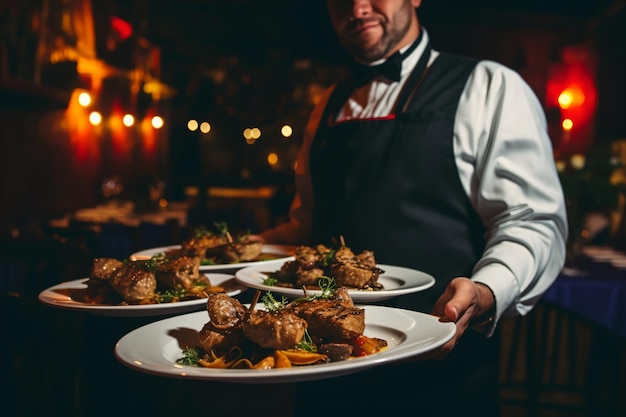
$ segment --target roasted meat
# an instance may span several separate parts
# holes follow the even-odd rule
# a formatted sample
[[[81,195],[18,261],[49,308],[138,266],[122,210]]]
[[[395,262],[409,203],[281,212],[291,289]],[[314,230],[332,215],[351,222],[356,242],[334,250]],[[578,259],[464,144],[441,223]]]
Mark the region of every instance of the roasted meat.
[[[284,311],[273,313],[261,310],[255,310],[250,312],[243,324],[243,331],[245,336],[251,341],[264,348],[281,349],[291,349],[303,339],[308,324],[305,320],[290,312]]]
[[[201,284],[206,286],[210,286],[210,280],[204,274],[200,274],[199,270],[200,262],[200,258],[184,256],[179,258],[168,258],[158,263],[155,272],[157,281],[159,285],[165,288],[180,288],[188,290],[195,284]]]
[[[90,276],[90,278],[108,282],[109,278],[113,272],[123,266],[124,264],[123,262],[117,259],[113,258],[97,258],[93,260]]]
[[[120,301],[118,298],[129,304],[138,304],[150,298],[154,295],[157,285],[156,278],[154,272],[150,271],[145,261],[139,261],[123,262],[113,258],[96,258],[93,262],[89,280],[87,282],[89,296],[98,301],[105,301],[105,299]],[[119,297],[112,297],[112,291]]]
[[[247,311],[245,307],[236,299],[231,297],[224,293],[215,293],[209,295],[207,299],[207,310],[210,321],[214,327],[221,330],[225,330],[242,327],[242,323]]]
[[[154,296],[157,287],[157,283],[155,273],[151,271],[146,267],[146,263],[142,261],[137,261],[133,262],[126,262],[120,267],[114,270],[109,276],[108,282],[111,287],[127,302],[131,304],[137,304]]]
[[[266,305],[266,309],[254,309],[255,301],[246,309],[238,300],[223,293],[211,294],[206,302],[210,321],[203,326],[199,333],[200,346],[207,352],[212,352],[220,356],[236,345],[249,353],[262,348],[264,357],[269,349],[285,351],[293,351],[300,342],[314,343],[317,347],[319,355],[325,361],[336,361],[345,360],[352,356],[355,345],[365,330],[365,309],[354,307],[354,302],[345,288],[339,288],[328,298],[306,298],[295,300],[286,305],[274,306]],[[255,299],[261,294],[258,292]]]
[[[356,256],[348,246],[343,246],[335,251],[323,245],[316,246],[300,246],[296,248],[294,261],[285,262],[280,269],[273,275],[279,282],[290,284],[294,287],[312,287],[317,286],[320,277],[325,276],[333,278],[338,286],[360,289],[382,289],[382,285],[378,283],[379,275],[384,272],[377,267],[373,251],[364,251]]]
[[[304,319],[308,324],[308,332],[311,337],[315,337],[327,342],[351,340],[362,334],[365,328],[365,309],[354,307],[352,300],[345,289],[341,289],[336,292],[334,297],[327,299],[316,299],[304,301],[293,300],[285,309]]]
[[[204,350],[208,352],[213,351],[220,355],[225,352],[231,347],[240,344],[244,337],[242,328],[243,326],[243,321],[247,311],[243,305],[236,299],[231,297],[224,293],[215,293],[208,296],[207,303],[207,310],[210,321],[204,325],[199,334],[200,343]]]
[[[298,287],[306,286],[310,287],[317,286],[319,278],[325,275],[325,270],[320,268],[304,269],[300,268],[295,272],[296,279],[294,284]]]
[[[279,281],[292,284],[296,287],[309,286],[318,286],[318,278],[325,275],[325,270],[328,260],[332,258],[333,251],[322,244],[315,247],[305,246],[298,246],[295,251],[294,260],[285,262],[275,276]]]
[[[263,243],[259,241],[241,240],[243,241],[228,243],[211,248],[207,252],[207,256],[214,256],[226,263],[235,263],[251,261],[255,260],[261,255],[263,247]]]
[[[333,251],[329,248],[320,244],[314,247],[306,246],[297,246],[294,257],[303,269],[320,268],[324,268],[328,259],[332,257]]]
[[[326,343],[320,345],[318,349],[318,353],[324,354],[328,356],[329,360],[333,362],[347,360],[351,356],[354,349],[352,345],[347,343]]]
[[[207,322],[199,332],[199,341],[202,348],[207,352],[214,351],[217,355],[221,355],[227,352],[231,347],[241,345],[245,338],[241,327],[237,327],[225,329],[217,329],[212,322]]]
[[[380,275],[383,271],[377,267],[372,251],[366,251],[357,256],[355,255],[350,248],[344,246],[338,249],[332,262],[329,267],[329,273],[335,280],[338,286],[342,286],[354,288],[381,288],[377,281]]]
[[[226,236],[221,236],[210,234],[202,234],[202,235],[186,240],[181,243],[181,252],[187,256],[198,257],[202,259],[207,257],[206,255],[207,251],[218,246],[224,245],[228,243],[228,240]]]

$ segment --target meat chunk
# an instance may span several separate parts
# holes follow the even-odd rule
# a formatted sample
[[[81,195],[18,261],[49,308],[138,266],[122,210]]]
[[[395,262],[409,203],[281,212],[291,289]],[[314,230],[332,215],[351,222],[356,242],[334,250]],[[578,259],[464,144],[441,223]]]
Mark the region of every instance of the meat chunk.
[[[227,244],[228,240],[226,236],[220,236],[212,234],[202,234],[198,236],[182,242],[181,245],[182,253],[192,257],[198,257],[202,259],[207,257],[206,254],[209,249],[222,245]]]
[[[351,344],[343,343],[326,343],[320,345],[318,351],[319,353],[327,355],[332,362],[339,361],[347,360],[351,355],[354,349]]]
[[[324,276],[324,270],[320,268],[313,268],[306,270],[299,268],[296,273],[296,277],[297,277],[295,282],[296,286],[300,287],[305,286],[318,286],[318,281],[320,277]]]
[[[123,262],[117,259],[113,258],[97,258],[93,260],[90,276],[91,278],[103,281],[108,281],[113,272],[121,267],[125,264]]]
[[[297,246],[295,253],[295,261],[304,269],[318,268],[319,267],[324,268],[328,260],[332,257],[333,251],[329,248],[320,244],[314,247],[308,246]]]
[[[251,341],[264,348],[281,349],[291,349],[303,339],[307,326],[307,322],[293,313],[282,311],[278,313],[272,313],[261,310],[255,310],[250,313],[244,322],[243,329],[244,335]]]
[[[384,271],[377,267],[373,251],[363,251],[356,256],[348,246],[341,246],[338,250],[331,249],[323,245],[315,246],[300,246],[296,248],[294,261],[285,262],[281,268],[274,276],[280,283],[288,283],[295,287],[305,286],[309,287],[318,286],[319,278],[325,276],[333,278],[338,286],[353,288],[357,289],[376,290],[384,288],[378,282],[379,277]]]
[[[252,261],[256,259],[261,255],[263,247],[263,243],[259,241],[253,241],[245,240],[245,241],[229,243],[211,248],[207,252],[208,255],[215,256],[227,263],[234,263]]]
[[[213,293],[208,296],[207,303],[207,310],[210,321],[215,329],[226,330],[241,327],[247,311],[240,301],[231,297],[224,293]]]
[[[379,287],[378,278],[383,271],[376,267],[374,256],[372,251],[363,252],[357,257],[350,248],[344,246],[337,250],[335,257],[329,268],[330,274],[335,280],[338,286],[343,286],[355,288],[375,288]]]
[[[236,299],[231,297],[224,293],[211,293],[207,299],[207,311],[210,321],[205,324],[199,333],[199,340],[201,345],[206,352],[213,351],[219,355],[226,352],[229,348],[240,344],[244,338],[243,331],[243,321],[247,311],[243,305]]]
[[[158,263],[155,271],[157,283],[164,288],[176,288],[188,290],[195,284],[199,283],[210,287],[210,280],[204,274],[200,274],[199,270],[200,264],[200,258],[184,256],[178,258],[166,259]]]
[[[207,352],[213,351],[215,353],[219,356],[228,351],[232,347],[241,345],[244,338],[242,327],[237,327],[225,329],[219,329],[214,326],[212,322],[207,322],[199,332],[199,342],[202,348]]]
[[[352,301],[348,295],[349,301],[343,298],[323,299],[316,299],[303,302],[293,301],[286,308],[291,312],[304,319],[308,324],[308,332],[311,337],[316,337],[325,341],[343,341],[352,339],[364,333],[365,325],[365,310],[361,308],[357,308],[349,305]]]
[[[154,296],[157,285],[155,274],[147,268],[145,262],[142,261],[126,262],[120,267],[114,270],[109,276],[108,283],[126,302],[133,304],[137,304]]]

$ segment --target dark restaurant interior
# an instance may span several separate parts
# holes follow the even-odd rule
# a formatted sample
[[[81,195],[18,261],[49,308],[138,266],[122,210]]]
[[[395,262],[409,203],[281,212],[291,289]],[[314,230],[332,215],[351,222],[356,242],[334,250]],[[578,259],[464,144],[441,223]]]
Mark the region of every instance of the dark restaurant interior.
[[[114,344],[121,336],[156,317],[105,317],[43,305],[37,298],[41,291],[62,282],[87,277],[95,257],[125,258],[140,250],[179,244],[201,227],[225,221],[231,230],[256,233],[285,221],[294,191],[293,168],[307,118],[323,91],[347,71],[348,55],[336,44],[324,2],[311,0],[258,2],[247,0],[212,1],[90,0],[0,0],[0,312],[2,327],[2,416],[46,416],[160,415],[199,412],[198,404],[206,404],[207,415],[259,415],[291,416],[291,384],[275,384],[270,395],[283,403],[278,409],[264,410],[270,385],[237,393],[238,385],[164,378],[130,370],[113,357]],[[544,107],[555,159],[567,201],[570,235],[566,265],[554,286],[528,315],[502,322],[501,416],[626,416],[626,84],[626,0],[573,1],[569,0],[423,1],[419,19],[431,35],[436,49],[497,61],[517,71],[531,87]]]

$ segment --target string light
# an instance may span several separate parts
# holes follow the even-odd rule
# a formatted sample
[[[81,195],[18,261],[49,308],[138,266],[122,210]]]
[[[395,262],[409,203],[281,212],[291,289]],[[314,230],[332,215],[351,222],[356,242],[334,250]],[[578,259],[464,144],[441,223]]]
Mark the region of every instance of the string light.
[[[576,87],[571,87],[562,91],[557,100],[559,105],[563,109],[567,109],[573,106],[579,107],[584,103],[585,99],[584,93],[580,89]]]
[[[100,125],[102,121],[102,116],[99,112],[95,111],[94,111],[90,113],[89,118],[90,123],[95,126],[98,125]]]
[[[162,128],[164,124],[164,120],[159,116],[154,116],[151,121],[153,128],[158,129]]]
[[[562,121],[562,127],[564,131],[570,131],[573,127],[573,122],[571,119],[567,118]]]
[[[192,119],[187,122],[187,127],[189,131],[196,131],[198,128],[198,123],[196,120]]]
[[[267,162],[272,166],[277,164],[279,159],[277,154],[273,152],[271,153],[269,153],[267,157]]]
[[[284,125],[281,129],[281,134],[286,138],[290,137],[293,133],[293,131],[292,127],[288,125]]]
[[[122,121],[123,123],[126,127],[130,127],[134,125],[134,117],[130,114],[125,114],[123,117]]]
[[[83,107],[87,107],[91,104],[92,100],[90,94],[86,92],[83,92],[79,94],[78,99],[79,104]]]
[[[211,131],[211,124],[205,121],[200,124],[200,131],[205,134],[209,133],[210,129]]]

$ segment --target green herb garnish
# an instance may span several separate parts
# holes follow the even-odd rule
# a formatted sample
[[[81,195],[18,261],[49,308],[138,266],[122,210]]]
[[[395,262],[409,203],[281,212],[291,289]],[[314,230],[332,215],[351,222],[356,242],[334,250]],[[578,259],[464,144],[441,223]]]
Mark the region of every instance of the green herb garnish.
[[[283,309],[288,303],[287,299],[283,296],[281,300],[279,301],[275,299],[271,292],[267,292],[262,296],[262,301],[264,304],[267,311],[271,313],[276,313]]]
[[[327,299],[331,297],[337,288],[336,282],[333,278],[325,276],[320,276],[317,280],[318,285],[322,293],[313,298],[322,299]]]
[[[194,230],[194,237],[197,238],[201,238],[205,236],[212,237],[210,236],[214,236],[214,233],[208,230],[206,227],[202,226],[197,228]]]
[[[191,366],[197,366],[200,358],[200,353],[198,349],[194,347],[185,347],[183,350],[183,357],[176,360],[176,363]]]
[[[333,278],[325,276],[321,276],[317,279],[317,283],[320,289],[321,293],[307,297],[303,297],[293,300],[293,302],[311,301],[317,299],[327,299],[331,297],[337,289],[336,282]]]
[[[304,336],[302,340],[298,343],[296,344],[295,348],[300,350],[304,350],[310,352],[317,352],[317,347],[313,342],[307,330],[305,330]]]
[[[331,264],[335,257],[336,252],[337,251],[332,249],[327,252],[323,253],[320,253],[320,260],[319,262],[324,269],[328,267]]]
[[[263,280],[263,285],[271,286],[275,286],[278,282],[278,279],[274,277],[269,276]]]
[[[221,236],[226,236],[228,232],[228,227],[226,222],[215,222],[214,225],[215,227],[218,231]]]
[[[182,289],[175,289],[167,290],[163,292],[155,292],[155,301],[157,304],[166,303],[170,303],[180,299],[186,295],[186,290],[181,288]]]

